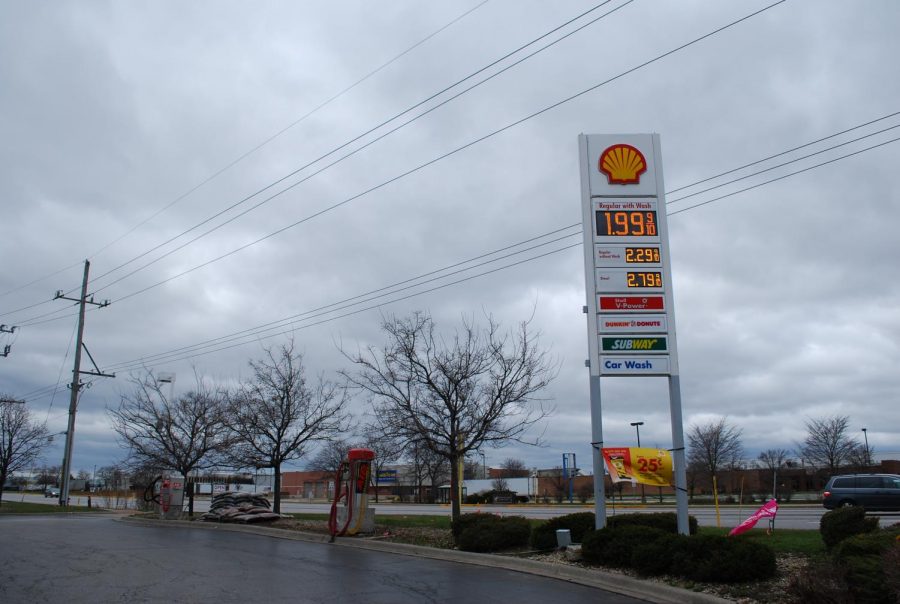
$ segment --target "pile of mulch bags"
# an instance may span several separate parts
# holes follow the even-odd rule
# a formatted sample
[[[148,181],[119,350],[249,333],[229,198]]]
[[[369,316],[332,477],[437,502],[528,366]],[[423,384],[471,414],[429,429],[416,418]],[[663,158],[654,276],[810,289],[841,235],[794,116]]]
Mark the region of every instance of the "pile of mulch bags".
[[[211,503],[210,510],[202,516],[202,520],[214,522],[241,523],[253,523],[273,521],[282,517],[278,514],[272,512],[269,501],[264,497],[250,493],[238,492],[226,492],[214,496]]]

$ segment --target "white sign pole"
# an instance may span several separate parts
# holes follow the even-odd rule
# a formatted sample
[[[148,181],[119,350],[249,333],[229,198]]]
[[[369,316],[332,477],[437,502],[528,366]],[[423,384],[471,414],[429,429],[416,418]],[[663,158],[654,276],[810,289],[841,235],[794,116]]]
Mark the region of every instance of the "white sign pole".
[[[589,386],[592,430],[591,435],[592,460],[594,476],[595,528],[600,529],[606,526],[606,517],[605,474],[601,451],[603,444],[601,395],[599,371],[599,347],[595,345],[596,337],[590,335],[599,333],[598,320],[598,302],[596,294],[591,290],[594,279],[594,249],[592,228],[586,227],[583,230],[587,290],[585,310],[587,314],[589,354],[586,364],[589,369]],[[590,175],[585,163],[588,157],[587,138],[583,135],[578,138],[581,166],[581,177],[583,224],[590,225],[593,219],[590,202]]]
[[[686,465],[679,366],[674,331],[674,301],[671,280],[672,273],[668,248],[668,236],[665,195],[659,134],[653,134],[654,160],[657,167],[656,174],[658,197],[661,209],[660,219],[665,239],[664,245],[665,253],[662,259],[664,264],[664,273],[670,278],[666,290],[666,305],[669,310],[671,322],[671,350],[670,354],[671,372],[668,379],[669,384],[670,416],[673,445],[672,449],[673,473],[676,500],[677,526],[678,534],[689,535],[689,521],[688,498],[686,475]]]

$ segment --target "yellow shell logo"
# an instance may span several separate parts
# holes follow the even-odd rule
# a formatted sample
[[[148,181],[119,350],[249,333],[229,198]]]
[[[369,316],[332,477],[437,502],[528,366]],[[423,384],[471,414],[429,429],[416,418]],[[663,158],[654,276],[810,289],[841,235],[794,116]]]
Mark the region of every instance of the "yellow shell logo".
[[[647,164],[644,156],[637,148],[626,144],[617,144],[609,147],[601,153],[598,164],[598,170],[606,175],[610,184],[636,184],[640,182],[640,177],[647,169]]]

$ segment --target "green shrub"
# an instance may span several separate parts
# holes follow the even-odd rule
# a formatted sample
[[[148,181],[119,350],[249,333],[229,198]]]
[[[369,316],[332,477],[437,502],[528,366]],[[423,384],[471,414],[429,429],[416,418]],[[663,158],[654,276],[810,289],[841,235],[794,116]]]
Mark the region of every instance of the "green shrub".
[[[490,514],[482,514],[482,519],[471,524],[463,529],[460,533],[457,543],[460,550],[475,552],[490,552],[528,545],[530,534],[530,522],[526,518],[519,516],[512,516],[502,517]]]
[[[825,604],[848,604],[852,601],[845,577],[845,571],[829,560],[824,560],[811,564],[792,576],[786,588],[786,592],[794,602]]]
[[[835,564],[844,569],[848,586],[855,602],[861,604],[889,602],[895,601],[892,596],[885,571],[884,563],[888,552],[897,545],[897,531],[887,529],[855,535],[844,540],[835,547],[834,554]]]
[[[887,550],[883,555],[883,566],[885,574],[886,585],[892,594],[896,602],[900,602],[900,535],[894,540],[894,545]]]
[[[655,528],[637,525],[627,525],[614,528],[609,527],[589,532],[585,535],[582,541],[582,556],[584,561],[590,564],[600,564],[613,567],[630,567],[632,563],[632,553],[637,546],[659,540],[670,534]]]
[[[675,534],[665,533],[654,540],[640,543],[632,549],[631,566],[641,576],[655,576],[667,574],[670,570],[670,563],[673,547],[678,538]]]
[[[593,512],[581,512],[555,517],[534,528],[531,533],[531,547],[540,550],[551,549],[557,547],[556,530],[566,529],[570,530],[572,542],[581,543],[585,534],[595,529],[595,516]]]
[[[476,526],[482,523],[491,523],[500,516],[487,513],[470,513],[468,514],[461,514],[458,520],[451,523],[451,531],[455,542],[458,542],[461,533],[465,530]]]
[[[856,535],[877,531],[879,521],[877,517],[866,517],[864,508],[856,506],[848,506],[829,511],[823,515],[820,521],[820,533],[827,548],[831,549],[847,538]]]
[[[737,537],[729,537],[714,535],[697,535],[688,537],[680,536],[672,543],[671,554],[670,572],[694,581],[725,583],[735,583],[769,578],[774,576],[776,571],[776,558],[773,550],[765,545]]]
[[[614,528],[628,525],[632,527],[633,525],[650,527],[674,534],[677,533],[677,514],[673,512],[665,512],[663,513],[642,514],[637,513],[612,516],[607,519],[607,527]],[[689,533],[692,535],[696,534],[698,529],[698,523],[695,517],[689,515]]]

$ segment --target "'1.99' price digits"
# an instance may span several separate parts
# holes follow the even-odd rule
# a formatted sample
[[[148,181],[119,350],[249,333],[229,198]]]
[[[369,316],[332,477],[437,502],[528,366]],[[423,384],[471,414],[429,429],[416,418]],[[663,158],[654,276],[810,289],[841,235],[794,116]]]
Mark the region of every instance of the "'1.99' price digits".
[[[658,235],[656,211],[645,211],[623,210],[616,211],[600,210],[596,212],[596,228],[598,236],[621,236],[644,237],[654,237]]]

